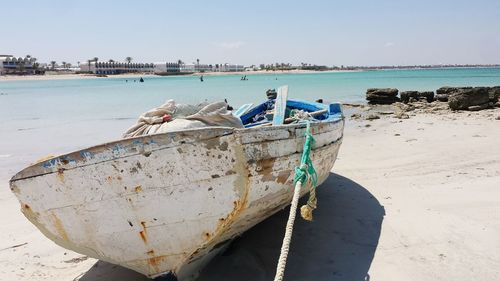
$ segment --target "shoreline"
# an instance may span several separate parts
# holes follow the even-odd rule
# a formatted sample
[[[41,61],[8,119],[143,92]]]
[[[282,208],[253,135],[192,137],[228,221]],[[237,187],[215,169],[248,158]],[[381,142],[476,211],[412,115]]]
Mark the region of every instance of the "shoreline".
[[[14,75],[4,75],[0,76],[0,82],[9,81],[39,81],[62,80],[91,79],[108,78],[130,78],[151,77],[172,77],[193,76],[197,77],[202,76],[229,76],[233,75],[237,76],[250,75],[268,75],[291,74],[306,74],[329,73],[334,73],[361,72],[364,70],[335,70],[319,71],[299,70],[269,71],[262,70],[258,71],[227,72],[216,72],[198,73],[178,75],[158,75],[151,73],[131,73],[108,75],[105,77],[100,77],[95,74],[59,74],[37,75],[26,75],[22,76]]]
[[[499,66],[478,66],[462,67],[459,66],[455,67],[442,67],[420,68],[386,68],[372,69],[336,70],[326,70],[322,71],[314,70],[273,70],[269,71],[265,70],[231,72],[215,72],[197,73],[177,75],[159,75],[152,73],[134,73],[114,74],[104,77],[100,77],[95,74],[81,74],[71,73],[36,75],[0,75],[0,82],[19,81],[40,81],[61,80],[84,79],[111,78],[129,78],[152,77],[166,77],[189,76],[224,76],[263,75],[296,74],[308,74],[331,73],[351,73],[364,72],[387,71],[397,71],[420,70],[435,70],[458,69],[477,69],[500,68]]]

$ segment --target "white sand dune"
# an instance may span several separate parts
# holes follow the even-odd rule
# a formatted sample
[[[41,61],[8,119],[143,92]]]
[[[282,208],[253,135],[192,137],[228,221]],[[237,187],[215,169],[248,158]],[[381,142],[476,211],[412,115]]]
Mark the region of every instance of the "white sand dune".
[[[403,121],[387,117],[370,122],[349,121],[339,158],[329,178],[318,190],[319,205],[312,223],[297,219],[285,276],[285,280],[500,280],[500,122],[487,114],[499,115],[498,110],[472,114],[419,115]],[[37,280],[128,281],[147,280],[140,275],[129,270],[92,259],[78,260],[81,255],[62,249],[44,237],[20,214],[17,202],[4,180],[0,190],[0,201],[2,229],[0,239],[0,280]],[[272,280],[288,213],[286,209],[258,225],[236,240],[226,253],[215,259],[203,272],[199,280]],[[16,248],[3,248],[28,242]]]

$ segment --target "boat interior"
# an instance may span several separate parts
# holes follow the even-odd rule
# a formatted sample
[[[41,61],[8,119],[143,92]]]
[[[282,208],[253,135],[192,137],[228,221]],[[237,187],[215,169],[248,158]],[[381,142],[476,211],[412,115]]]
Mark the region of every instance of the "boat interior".
[[[291,123],[297,119],[293,119],[294,112],[299,111],[303,111],[309,113],[310,117],[314,118],[314,120],[323,121],[342,118],[342,110],[339,103],[323,104],[323,103],[293,100],[286,100],[285,120],[284,124]],[[248,109],[241,109],[248,105],[244,105],[239,109],[234,112],[240,112],[240,118],[246,129],[247,128],[269,124],[270,125],[273,120],[273,114],[269,112],[274,106],[275,100],[269,100]],[[244,114],[241,114],[242,110]]]

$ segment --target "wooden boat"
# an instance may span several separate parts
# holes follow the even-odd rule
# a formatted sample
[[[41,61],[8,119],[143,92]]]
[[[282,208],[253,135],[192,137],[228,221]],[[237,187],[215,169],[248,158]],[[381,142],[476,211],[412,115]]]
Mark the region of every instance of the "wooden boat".
[[[17,173],[10,181],[11,188],[20,201],[22,213],[47,237],[63,247],[88,256],[126,267],[153,278],[170,273],[176,275],[179,280],[193,280],[200,269],[235,237],[288,205],[293,195],[294,168],[299,164],[304,142],[305,124],[299,123],[270,126],[256,126],[250,120],[265,108],[265,103],[254,107],[240,117],[247,128],[241,129],[218,127],[203,128],[123,139],[52,158],[34,164]],[[310,124],[315,143],[311,152],[311,157],[317,172],[319,185],[327,178],[336,158],[343,136],[344,118],[339,104],[323,104],[288,100],[285,106],[312,112],[324,109],[324,113]],[[308,186],[302,190],[302,196],[309,190]]]

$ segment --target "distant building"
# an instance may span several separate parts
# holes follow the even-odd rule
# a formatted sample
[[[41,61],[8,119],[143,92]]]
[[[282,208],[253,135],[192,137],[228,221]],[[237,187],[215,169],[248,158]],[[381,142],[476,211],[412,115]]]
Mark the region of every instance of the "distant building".
[[[195,71],[195,65],[193,64],[181,64],[180,67],[181,72],[186,73],[194,73]]]
[[[180,67],[179,63],[160,62],[158,63],[154,63],[154,73],[160,75],[176,75],[180,74]]]
[[[214,64],[216,65],[208,64],[195,64],[194,66],[195,72],[235,72],[244,71],[245,67],[243,65],[231,64],[226,63],[224,64]]]
[[[22,57],[17,58],[11,55],[0,55],[0,75],[13,74],[25,75],[26,74],[37,74],[38,72],[37,68],[36,59],[31,57],[26,57],[22,58]]]
[[[232,64],[224,63],[226,64],[215,64],[214,66],[210,65],[212,67],[212,71],[217,72],[238,72],[246,70],[244,69],[246,68],[242,65]]]
[[[93,62],[80,63],[80,72],[88,72],[96,74],[110,74],[135,73],[154,73],[154,63],[139,63],[117,62],[99,62],[91,61]]]
[[[239,70],[244,68],[241,66],[236,67],[236,65],[227,65],[221,68],[215,67],[214,65],[202,64],[192,64],[161,62],[154,64],[154,73],[158,75],[183,75],[188,74],[209,72],[226,71],[241,71]]]
[[[115,62],[98,62],[93,61],[89,62],[80,63],[80,72],[88,72],[96,74],[111,74],[132,73],[136,72],[145,73],[153,73],[159,75],[177,75],[190,74],[198,72],[200,73],[209,72],[235,72],[244,71],[244,66],[235,64],[218,64],[214,65],[210,64],[187,64],[176,62],[137,63]]]
[[[195,72],[195,70],[194,65],[190,65],[168,62],[157,62],[159,63],[154,63],[154,73],[158,75],[178,75],[191,74]]]
[[[245,67],[242,65],[232,64],[228,64],[227,63],[219,65],[219,70],[217,71],[224,72],[240,72],[245,70]]]
[[[210,72],[214,71],[214,69],[212,65],[204,64],[195,64],[194,66],[195,72]]]

